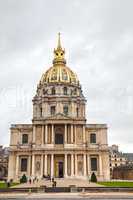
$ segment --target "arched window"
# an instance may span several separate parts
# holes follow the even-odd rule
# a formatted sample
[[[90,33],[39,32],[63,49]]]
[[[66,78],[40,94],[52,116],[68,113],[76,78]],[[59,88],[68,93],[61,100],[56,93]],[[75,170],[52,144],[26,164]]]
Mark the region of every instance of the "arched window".
[[[55,96],[56,90],[55,92],[55,87],[53,87],[51,92],[53,96],[54,94]]]
[[[77,114],[77,117],[79,117],[79,108],[77,106],[76,110]]]
[[[40,117],[42,117],[42,107],[40,107]]]
[[[90,136],[90,143],[95,144],[96,142],[96,134],[95,133],[91,133]]]
[[[64,87],[64,95],[67,95],[67,87]]]
[[[28,144],[28,134],[23,134],[22,137],[22,144]]]

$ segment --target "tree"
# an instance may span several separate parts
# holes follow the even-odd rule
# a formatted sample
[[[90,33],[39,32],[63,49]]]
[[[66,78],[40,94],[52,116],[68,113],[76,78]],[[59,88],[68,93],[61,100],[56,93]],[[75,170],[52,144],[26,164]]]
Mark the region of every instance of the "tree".
[[[91,182],[97,182],[97,178],[94,172],[93,172],[91,176]]]
[[[23,175],[20,179],[20,183],[26,183],[27,182],[27,178],[25,174],[23,174]]]

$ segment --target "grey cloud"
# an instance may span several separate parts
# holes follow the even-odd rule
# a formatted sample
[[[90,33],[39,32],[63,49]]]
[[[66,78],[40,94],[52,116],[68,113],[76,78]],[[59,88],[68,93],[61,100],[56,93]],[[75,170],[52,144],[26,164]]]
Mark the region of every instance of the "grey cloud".
[[[119,143],[122,151],[132,151],[132,144],[133,138],[132,133],[133,127],[132,123],[133,115],[133,81],[132,77],[133,71],[133,60],[132,56],[133,48],[133,15],[132,10],[133,4],[132,0],[118,0],[114,1],[110,0],[83,0],[67,0],[36,0],[25,0],[21,1],[13,0],[0,0],[0,92],[0,123],[1,129],[0,133],[1,143],[9,145],[9,128],[11,123],[19,123],[30,122],[32,115],[32,98],[35,93],[36,87],[42,74],[51,64],[53,56],[53,49],[56,44],[56,38],[58,30],[62,32],[63,45],[66,49],[67,63],[78,75],[83,88],[84,93],[87,99],[87,114],[88,122],[101,123],[108,123],[109,129],[109,143]]]

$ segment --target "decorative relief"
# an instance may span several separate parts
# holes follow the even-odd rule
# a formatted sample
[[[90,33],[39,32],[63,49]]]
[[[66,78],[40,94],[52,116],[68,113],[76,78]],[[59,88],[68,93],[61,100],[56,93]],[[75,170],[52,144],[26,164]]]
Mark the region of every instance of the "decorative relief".
[[[35,169],[35,170],[37,173],[40,172],[41,166],[41,157],[40,156],[36,156]]]
[[[37,126],[36,131],[36,144],[40,145],[41,143],[41,133],[42,129],[41,126]]]
[[[83,162],[82,161],[78,161],[78,174],[81,175],[83,174]]]
[[[83,139],[83,137],[82,126],[78,126],[77,129],[77,136],[76,140],[77,138],[77,143],[82,143]]]
[[[37,161],[36,164],[36,171],[40,171],[40,161]]]

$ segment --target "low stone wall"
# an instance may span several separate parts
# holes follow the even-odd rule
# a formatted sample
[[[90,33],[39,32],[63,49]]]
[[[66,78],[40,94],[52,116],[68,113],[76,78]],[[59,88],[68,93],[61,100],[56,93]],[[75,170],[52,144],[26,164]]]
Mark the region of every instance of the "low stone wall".
[[[32,187],[26,188],[12,188],[0,189],[0,193],[32,193],[32,192],[36,193],[40,193],[44,192],[49,193],[61,193],[61,192],[65,193],[66,191],[66,193],[73,192],[71,193],[76,192],[87,192],[92,193],[90,192],[94,193],[93,192],[97,193],[108,192],[133,192],[133,188],[125,187],[74,187],[76,186],[68,187],[48,187],[42,186],[44,187],[38,187],[30,188]]]

